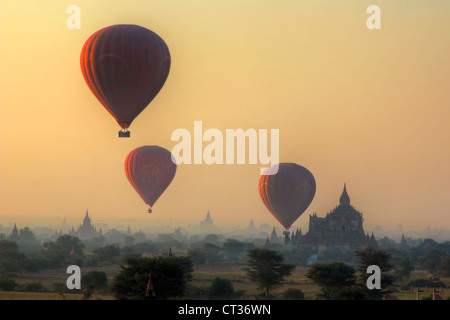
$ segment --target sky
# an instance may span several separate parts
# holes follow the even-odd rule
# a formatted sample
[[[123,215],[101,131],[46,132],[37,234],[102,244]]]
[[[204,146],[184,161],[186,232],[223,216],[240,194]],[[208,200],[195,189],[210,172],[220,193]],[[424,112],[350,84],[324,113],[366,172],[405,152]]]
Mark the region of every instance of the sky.
[[[87,208],[94,222],[109,219],[153,221],[165,218],[175,222],[204,219],[208,210],[215,221],[248,224],[251,218],[257,226],[262,223],[278,225],[260,199],[257,187],[261,164],[209,165],[205,164],[179,165],[174,180],[155,205],[151,215],[147,214],[146,206],[128,182],[124,172],[124,161],[130,150],[145,145],[158,145],[170,150],[178,143],[170,138],[173,131],[182,127],[193,133],[194,121],[202,121],[203,129],[215,128],[225,133],[226,129],[279,129],[280,162],[295,162],[309,169],[315,177],[317,189],[311,205],[292,227],[307,227],[309,213],[323,216],[337,205],[345,182],[353,206],[363,213],[365,225],[402,225],[406,228],[450,228],[450,125],[450,92],[448,83],[450,40],[449,1],[285,0],[156,0],[152,1],[82,0],[1,0],[0,8],[0,225],[17,221],[41,221],[52,219],[81,221]],[[171,56],[171,69],[166,83],[155,100],[132,122],[130,139],[116,137],[119,126],[92,94],[82,76],[79,62],[82,45],[90,35],[103,27],[121,23],[136,24],[156,32],[168,45]],[[378,5],[381,13],[381,30],[370,30],[366,24],[369,5]],[[69,5],[80,7],[80,29],[68,29]]]

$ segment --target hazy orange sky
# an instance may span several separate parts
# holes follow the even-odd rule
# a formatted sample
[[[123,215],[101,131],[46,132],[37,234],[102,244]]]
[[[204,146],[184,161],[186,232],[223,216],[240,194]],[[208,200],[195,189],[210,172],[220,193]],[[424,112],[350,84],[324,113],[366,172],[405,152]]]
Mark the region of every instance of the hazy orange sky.
[[[146,206],[127,181],[123,168],[125,158],[132,149],[144,145],[159,145],[170,150],[177,144],[169,139],[174,129],[185,128],[193,132],[194,120],[202,121],[204,129],[280,129],[280,161],[297,163],[309,169],[316,178],[317,190],[312,204],[293,226],[307,226],[309,213],[323,216],[337,204],[345,182],[353,205],[364,214],[366,225],[395,225],[401,222],[405,228],[450,228],[450,125],[449,55],[450,49],[450,2],[446,0],[418,1],[253,0],[157,0],[153,1],[79,0],[64,1],[2,0],[0,7],[0,225],[27,219],[65,218],[80,221],[88,208],[94,222],[109,219],[163,219],[200,221],[209,209],[214,220],[247,224],[252,217],[256,225],[266,222],[279,225],[263,205],[258,193],[259,165],[180,165],[172,183],[155,205],[152,216],[146,213]],[[94,97],[82,77],[79,60],[81,49],[86,39],[100,28],[119,23],[136,24],[157,32],[168,45],[172,60],[170,74],[161,92],[131,125],[131,139],[117,138],[119,126]],[[366,8],[373,3],[381,8],[381,30],[368,30]],[[81,10],[81,29],[69,30],[66,25],[68,5],[78,5]]]

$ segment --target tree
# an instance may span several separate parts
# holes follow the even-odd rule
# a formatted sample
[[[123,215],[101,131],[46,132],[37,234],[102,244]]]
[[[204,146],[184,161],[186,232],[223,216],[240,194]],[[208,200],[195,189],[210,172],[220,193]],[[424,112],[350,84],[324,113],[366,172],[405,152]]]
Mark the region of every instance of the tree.
[[[97,256],[99,262],[108,262],[112,263],[117,262],[121,254],[121,252],[120,248],[116,245],[111,244],[103,247],[97,248],[93,251]]]
[[[333,263],[316,263],[312,265],[305,276],[321,287],[321,293],[319,296],[325,299],[338,299],[343,297],[339,292],[344,288],[354,287],[356,284],[355,270],[351,267],[341,262],[335,262]]]
[[[367,294],[370,299],[378,300],[391,293],[390,287],[393,283],[394,279],[393,275],[387,273],[392,270],[394,266],[390,262],[391,255],[383,250],[379,250],[369,247],[370,248],[359,249],[354,252],[359,261],[359,265],[357,269],[358,277],[359,282],[362,287],[366,287],[367,277],[368,279],[367,268],[371,265],[375,265],[379,267],[381,272],[381,289],[373,289],[371,290],[367,289]]]
[[[390,262],[395,266],[399,266],[401,262],[402,261],[409,256],[406,250],[401,248],[395,247],[389,247],[387,248],[379,248],[390,254]]]
[[[157,254],[158,250],[158,246],[154,243],[151,241],[144,241],[146,242],[142,242],[134,244],[132,247],[136,253],[141,254],[145,254],[143,253],[150,254]]]
[[[210,289],[209,290],[209,298],[214,299],[229,299],[233,297],[234,293],[234,287],[232,283],[229,279],[225,279],[218,277],[216,277],[213,281]]]
[[[13,291],[18,285],[15,280],[5,277],[0,276],[0,290],[5,291]]]
[[[22,290],[20,291],[33,292],[43,292],[47,291],[47,290],[41,282],[40,279],[38,282],[34,282],[28,283],[22,285]]]
[[[437,242],[431,239],[425,239],[425,240],[415,247],[410,250],[410,256],[413,264],[421,264],[421,260],[420,262],[421,257],[425,256],[426,253],[434,249],[438,249],[439,246]]]
[[[73,292],[70,290],[72,289],[68,289],[66,283],[58,282],[54,282],[53,285],[55,292],[59,294],[65,300],[66,298],[64,294]]]
[[[436,271],[441,262],[441,258],[446,255],[445,254],[445,253],[433,248],[426,252],[423,256],[419,258],[419,261],[423,268],[431,273],[437,272]]]
[[[205,242],[202,247],[190,249],[188,251],[188,255],[191,256],[194,261],[194,263],[199,265],[208,263],[212,266],[219,262],[223,260],[223,256],[221,252],[221,248],[211,243]]]
[[[218,246],[214,244],[208,242],[204,244],[202,249],[203,249],[206,255],[206,259],[208,263],[212,266],[222,261],[223,260],[223,256],[221,252],[221,248]]]
[[[450,256],[448,255],[446,255],[441,257],[441,263],[439,266],[439,272],[445,277],[450,277]]]
[[[37,253],[39,252],[41,248],[41,244],[40,243],[36,238],[34,234],[31,230],[30,228],[26,227],[24,228],[19,230],[19,238],[17,241],[18,246],[20,251],[26,254]]]
[[[0,274],[10,272],[19,271],[21,268],[22,262],[25,260],[26,256],[19,252],[18,246],[16,242],[7,240],[0,240]]]
[[[126,260],[128,258],[133,258],[131,257],[137,258],[141,256],[141,254],[135,252],[135,249],[131,246],[123,246],[120,250],[121,254],[121,258],[122,260]]]
[[[228,239],[223,243],[222,248],[226,257],[230,260],[237,261],[235,262],[240,262],[243,257],[244,259],[246,250],[252,248],[254,244],[242,242],[235,239]]]
[[[97,237],[96,237],[88,239],[83,239],[83,243],[86,251],[91,252],[96,248],[97,248],[101,247],[105,245],[106,239],[104,236],[99,236]]]
[[[288,300],[305,300],[305,295],[303,291],[299,289],[289,288],[285,290],[282,295],[283,299]]]
[[[150,275],[156,298],[163,299],[170,297],[183,296],[187,288],[187,284],[192,278],[193,267],[191,258],[183,256],[171,257],[163,257],[159,256],[157,257],[129,258],[126,260],[127,266],[121,266],[121,271],[114,277],[111,288],[114,295],[119,299],[134,299],[132,300],[144,299]]]
[[[398,269],[396,272],[396,276],[401,279],[405,277],[408,278],[409,278],[411,273],[414,269],[414,268],[411,263],[409,257],[404,257],[399,263]]]
[[[69,235],[63,235],[58,238],[55,242],[48,242],[44,243],[41,251],[41,255],[49,260],[50,260],[51,265],[56,267],[68,264],[73,264],[82,265],[84,255],[83,251],[84,245],[78,237],[74,237]]]
[[[367,299],[366,289],[361,286],[356,285],[354,286],[342,288],[336,293],[335,298],[335,299],[340,300],[363,300]]]
[[[94,291],[101,291],[107,288],[108,284],[108,281],[106,273],[101,271],[91,271],[81,277],[81,287],[83,288],[84,292],[84,297],[85,299],[89,299]]]
[[[267,297],[269,295],[269,291],[274,288],[281,286],[284,280],[284,278],[290,275],[295,267],[295,265],[288,264],[284,264],[284,257],[275,251],[264,248],[248,249],[248,254],[249,258],[248,262],[247,275],[249,276],[250,280],[257,283],[260,289],[264,289]]]
[[[187,253],[192,259],[194,264],[197,265],[201,265],[206,263],[206,254],[202,248],[191,248],[193,249],[188,249]]]
[[[81,279],[82,288],[85,286],[91,285],[93,289],[93,290],[97,290],[100,291],[105,289],[108,285],[108,279],[106,273],[102,271],[91,271],[87,273],[88,274],[82,276]]]
[[[286,246],[282,245],[282,246],[273,249],[283,255],[286,263],[298,265],[302,265],[306,266],[308,259],[311,255],[315,253],[314,247],[305,245]]]

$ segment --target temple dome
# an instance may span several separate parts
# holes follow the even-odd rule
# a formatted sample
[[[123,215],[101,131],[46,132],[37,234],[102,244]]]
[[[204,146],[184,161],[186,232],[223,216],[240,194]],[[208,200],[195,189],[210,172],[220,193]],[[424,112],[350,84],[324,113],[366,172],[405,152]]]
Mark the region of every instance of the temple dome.
[[[84,219],[83,221],[83,225],[86,226],[91,226],[91,222],[90,218],[88,214],[88,210],[86,210],[86,214]]]

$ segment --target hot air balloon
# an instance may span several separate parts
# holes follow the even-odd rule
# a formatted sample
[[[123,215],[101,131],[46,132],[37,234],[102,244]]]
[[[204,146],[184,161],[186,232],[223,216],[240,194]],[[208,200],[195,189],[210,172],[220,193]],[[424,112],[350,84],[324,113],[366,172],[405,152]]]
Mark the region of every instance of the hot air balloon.
[[[308,207],[312,201],[314,197],[316,189],[316,185],[314,177],[309,170],[295,163],[281,163],[267,169],[260,178],[259,183],[259,193],[265,205],[272,214],[280,223],[285,229],[287,233],[292,224],[295,222]]]
[[[147,212],[151,213],[154,204],[170,184],[175,176],[176,168],[171,152],[159,146],[142,146],[131,151],[128,155],[125,161],[125,172],[128,179],[131,184],[146,204],[150,206]]]
[[[168,76],[171,62],[169,50],[165,42],[155,32],[136,25],[112,25],[99,30],[90,36],[86,41],[82,49],[80,58],[81,70],[85,80],[92,92],[99,101],[120,125],[119,137],[130,137],[128,129],[133,120],[144,110],[160,91]]]

